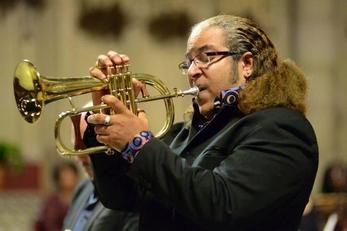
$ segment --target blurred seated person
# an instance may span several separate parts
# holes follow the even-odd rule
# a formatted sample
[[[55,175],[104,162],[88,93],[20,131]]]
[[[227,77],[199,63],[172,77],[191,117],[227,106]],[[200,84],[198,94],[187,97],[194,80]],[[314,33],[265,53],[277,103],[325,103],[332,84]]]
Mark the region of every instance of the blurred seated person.
[[[343,162],[337,161],[329,164],[324,173],[321,194],[315,197],[306,207],[301,224],[300,229],[302,231],[316,231],[314,230],[334,231],[347,230],[347,165]]]
[[[43,204],[41,211],[37,220],[35,223],[35,231],[58,231],[62,230],[64,218],[66,215],[68,207],[72,197],[72,195],[79,181],[79,173],[78,168],[74,162],[68,161],[64,161],[54,166],[52,177],[55,187],[55,191],[46,198]]]
[[[346,163],[342,162],[338,162],[336,161],[328,166],[324,174],[322,189],[322,193],[347,193],[347,167]]]
[[[335,161],[329,165],[325,171],[323,180],[322,191],[322,195],[320,199],[320,204],[317,206],[323,220],[325,220],[325,230],[347,230],[347,164],[342,161]]]
[[[93,170],[91,160],[87,154],[82,156],[77,156],[76,159],[82,166],[89,178],[82,181],[77,188],[75,192],[66,217],[64,221],[63,230],[84,231],[88,230],[93,231],[100,231],[98,230],[107,231],[129,231],[138,230],[138,216],[134,213],[117,211],[105,208],[100,201],[96,192],[93,182]],[[81,116],[76,116],[72,119],[74,124],[75,138],[75,149],[84,149],[85,147],[81,138],[81,134],[83,134],[87,124],[84,119],[84,115],[81,120]]]

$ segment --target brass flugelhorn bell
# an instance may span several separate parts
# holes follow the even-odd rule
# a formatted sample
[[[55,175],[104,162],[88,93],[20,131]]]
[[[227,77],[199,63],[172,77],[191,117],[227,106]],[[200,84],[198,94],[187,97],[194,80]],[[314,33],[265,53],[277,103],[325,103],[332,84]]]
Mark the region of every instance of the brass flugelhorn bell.
[[[190,95],[196,96],[200,90],[195,86],[185,91],[181,91],[176,89],[171,93],[161,80],[151,75],[147,74],[131,73],[128,69],[128,65],[120,65],[115,67],[115,72],[108,76],[108,81],[104,82],[91,76],[79,77],[54,78],[41,76],[34,65],[29,60],[24,60],[17,65],[14,76],[13,85],[15,98],[18,110],[22,116],[27,122],[32,123],[36,122],[40,118],[43,109],[46,104],[62,99],[80,95],[104,89],[109,90],[109,93],[119,98],[133,113],[137,113],[137,104],[157,100],[164,100],[166,111],[166,119],[162,129],[155,135],[159,138],[166,134],[172,125],[174,120],[174,106],[172,98],[181,96]],[[69,148],[62,142],[60,129],[62,121],[67,117],[75,116],[85,112],[110,108],[104,104],[99,105],[82,108],[74,108],[70,111],[66,111],[59,114],[55,126],[55,141],[58,152],[62,155],[82,155],[96,153],[105,151],[110,148],[106,146],[101,146],[77,150]],[[133,77],[158,91],[160,95],[141,98],[135,98],[132,82]]]

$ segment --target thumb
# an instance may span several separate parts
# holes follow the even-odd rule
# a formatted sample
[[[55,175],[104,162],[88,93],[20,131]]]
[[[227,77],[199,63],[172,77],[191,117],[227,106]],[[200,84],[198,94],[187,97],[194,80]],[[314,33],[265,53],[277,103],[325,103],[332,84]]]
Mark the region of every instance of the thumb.
[[[124,105],[122,101],[121,101],[116,97],[112,95],[104,95],[101,100],[107,105],[115,112],[113,113],[119,114],[124,113],[128,110],[126,106]]]
[[[148,120],[145,112],[143,111],[139,111],[138,113],[138,117],[143,124],[143,126],[144,124],[147,129],[148,127]]]

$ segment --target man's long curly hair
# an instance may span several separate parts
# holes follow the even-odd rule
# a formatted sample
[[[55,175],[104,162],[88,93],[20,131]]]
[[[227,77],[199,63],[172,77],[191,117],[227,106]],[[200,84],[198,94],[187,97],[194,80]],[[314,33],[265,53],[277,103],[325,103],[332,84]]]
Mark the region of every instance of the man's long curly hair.
[[[242,112],[247,114],[261,110],[269,107],[280,106],[287,106],[304,114],[306,111],[306,105],[305,101],[307,88],[306,80],[303,73],[292,61],[279,59],[276,49],[271,41],[262,29],[249,19],[228,15],[220,15],[208,19],[196,25],[200,27],[210,27],[215,26],[223,29],[227,48],[228,47],[231,51],[239,53],[232,58],[238,62],[245,52],[251,52],[253,56],[253,71],[249,79],[240,93],[239,103],[239,107]],[[237,72],[236,64],[234,64],[234,72]],[[235,79],[238,75],[234,73]],[[234,83],[238,80],[234,79]]]

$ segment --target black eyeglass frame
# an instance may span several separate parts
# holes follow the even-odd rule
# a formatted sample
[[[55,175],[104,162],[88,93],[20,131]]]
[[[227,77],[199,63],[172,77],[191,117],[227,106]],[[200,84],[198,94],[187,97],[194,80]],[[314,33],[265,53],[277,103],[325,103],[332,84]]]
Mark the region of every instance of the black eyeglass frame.
[[[238,54],[237,52],[227,51],[213,51],[209,52],[201,52],[204,53],[207,57],[218,56],[222,56],[221,58],[215,61],[216,62],[220,60],[225,57],[230,56],[236,55]],[[187,59],[189,60],[189,64],[187,61],[180,62],[178,66],[182,73],[186,74],[187,71],[193,63],[196,57],[202,54],[200,53],[199,53],[191,59]],[[210,58],[207,63],[204,64],[208,66],[211,62]]]

